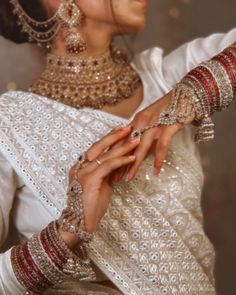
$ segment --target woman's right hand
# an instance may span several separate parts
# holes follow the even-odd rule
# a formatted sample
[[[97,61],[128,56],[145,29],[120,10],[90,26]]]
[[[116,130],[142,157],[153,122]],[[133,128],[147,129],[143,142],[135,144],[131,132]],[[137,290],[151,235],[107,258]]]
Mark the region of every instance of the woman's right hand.
[[[117,142],[129,136],[132,127],[128,126],[129,127],[122,127],[114,129],[107,135],[93,145],[87,152],[87,158],[89,161],[82,165],[78,173],[77,178],[82,186],[83,190],[83,194],[82,196],[84,209],[85,223],[85,227],[88,232],[94,232],[96,229],[99,222],[106,212],[110,202],[112,191],[111,174],[119,168],[132,164],[135,160],[135,156],[128,155],[138,146],[140,140],[138,139],[126,141],[121,145],[117,147],[113,147]],[[76,165],[71,168],[69,175],[69,184],[75,177],[76,169]],[[95,161],[99,158],[99,163]]]

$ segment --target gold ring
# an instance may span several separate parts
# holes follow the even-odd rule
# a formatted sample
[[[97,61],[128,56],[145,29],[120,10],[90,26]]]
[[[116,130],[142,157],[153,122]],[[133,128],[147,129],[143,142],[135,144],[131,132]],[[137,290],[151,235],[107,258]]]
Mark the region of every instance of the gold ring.
[[[95,159],[95,160],[99,167],[102,163],[99,159]]]

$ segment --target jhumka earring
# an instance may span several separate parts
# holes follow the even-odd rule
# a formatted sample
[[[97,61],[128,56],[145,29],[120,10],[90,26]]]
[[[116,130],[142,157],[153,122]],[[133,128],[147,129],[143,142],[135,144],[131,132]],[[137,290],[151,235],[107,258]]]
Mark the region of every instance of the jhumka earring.
[[[78,26],[82,23],[84,17],[81,11],[77,5],[76,6],[75,0],[62,0],[58,11],[58,15],[61,20],[63,24],[67,29],[68,30],[66,38],[66,43],[67,51],[70,53],[75,54],[80,53],[86,50],[88,48],[87,47],[86,43],[78,30]]]

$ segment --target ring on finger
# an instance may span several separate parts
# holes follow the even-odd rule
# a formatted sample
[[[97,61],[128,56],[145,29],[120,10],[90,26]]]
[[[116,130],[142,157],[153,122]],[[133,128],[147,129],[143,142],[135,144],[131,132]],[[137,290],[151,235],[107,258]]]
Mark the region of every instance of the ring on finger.
[[[111,146],[108,146],[108,147],[104,149],[102,153],[104,154],[108,152],[111,148]]]
[[[155,128],[159,126],[159,123],[157,122],[150,124],[143,128],[133,130],[133,132],[132,132],[130,137],[132,138],[130,139],[136,139],[141,137],[145,132],[145,131],[149,130],[153,128]]]
[[[95,159],[95,163],[96,162],[99,167],[102,163],[99,159],[98,159]]]

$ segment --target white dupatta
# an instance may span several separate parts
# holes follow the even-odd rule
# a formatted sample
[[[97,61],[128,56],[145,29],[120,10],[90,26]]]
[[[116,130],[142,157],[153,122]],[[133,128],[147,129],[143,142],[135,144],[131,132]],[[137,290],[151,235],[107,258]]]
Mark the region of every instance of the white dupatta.
[[[202,183],[202,176],[201,169],[198,159],[184,147],[182,134],[173,143],[163,170],[159,177],[152,177],[152,157],[146,160],[135,180],[131,184],[123,183],[115,186],[110,208],[101,223],[94,239],[90,246],[90,255],[92,260],[123,293],[128,295],[181,294],[215,294],[211,275],[214,255],[212,247],[204,233],[201,222],[200,198]],[[0,102],[0,150],[48,212],[56,219],[66,204],[67,173],[72,164],[76,161],[78,154],[84,151],[116,125],[128,123],[126,120],[101,112],[87,109],[81,110],[76,110],[46,98],[23,92],[12,92],[2,96]]]

